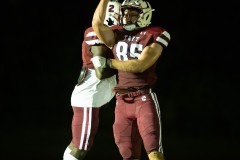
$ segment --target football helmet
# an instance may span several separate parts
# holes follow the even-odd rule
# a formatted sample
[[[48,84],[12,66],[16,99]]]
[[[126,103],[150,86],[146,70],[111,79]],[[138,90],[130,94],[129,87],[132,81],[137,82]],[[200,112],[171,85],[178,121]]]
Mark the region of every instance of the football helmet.
[[[152,11],[156,10],[154,9],[153,9],[148,1],[140,0],[124,0],[122,4],[121,5],[121,12],[120,25],[122,25],[126,30],[130,30],[130,31],[135,29],[138,28],[146,27],[150,25],[151,23],[152,15]],[[140,13],[140,14],[136,23],[134,24],[125,24],[125,22],[123,20],[124,14],[124,10],[127,9],[132,9],[130,8],[138,10]]]
[[[118,25],[119,23],[120,13],[121,3],[117,1],[119,0],[110,0],[108,3],[106,10],[106,13],[104,23],[105,24],[109,26]]]

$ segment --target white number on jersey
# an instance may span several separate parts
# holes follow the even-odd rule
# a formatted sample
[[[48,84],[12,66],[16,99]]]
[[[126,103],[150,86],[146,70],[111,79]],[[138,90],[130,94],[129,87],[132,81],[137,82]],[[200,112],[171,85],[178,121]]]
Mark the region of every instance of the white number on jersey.
[[[125,42],[118,42],[116,48],[116,54],[119,60],[123,60],[124,61],[129,60],[128,55],[128,49],[130,44],[130,52],[129,57],[134,58],[132,59],[137,58],[137,60],[140,56],[140,52],[141,53],[143,49],[143,45],[142,44],[138,44],[134,43],[128,44]]]

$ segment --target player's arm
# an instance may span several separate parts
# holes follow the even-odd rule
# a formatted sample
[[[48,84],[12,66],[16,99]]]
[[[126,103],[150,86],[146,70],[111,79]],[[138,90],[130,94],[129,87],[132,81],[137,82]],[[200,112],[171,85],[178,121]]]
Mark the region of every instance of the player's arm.
[[[163,49],[163,47],[159,44],[155,42],[150,45],[145,47],[142,52],[139,58],[137,59],[130,60],[124,61],[117,60],[115,59],[111,59],[110,66],[111,68],[123,71],[135,73],[141,73],[148,69],[150,67],[158,60],[162,53]]]
[[[110,48],[112,48],[114,43],[115,43],[114,33],[111,29],[111,28],[104,24],[104,22],[106,11],[107,5],[109,1],[110,0],[99,0],[99,3],[94,13],[92,21],[92,25],[93,29],[97,35],[97,36],[104,44]]]
[[[94,66],[96,77],[101,80],[101,79],[108,78],[112,76],[117,73],[117,70],[110,68],[105,68],[101,66],[104,66],[100,63],[106,63],[106,59],[104,58],[105,62],[103,62],[99,61],[99,58],[104,57],[107,57],[107,54],[109,49],[104,45],[96,45],[98,46],[93,46],[91,47],[91,51],[93,54],[93,56],[92,61]]]

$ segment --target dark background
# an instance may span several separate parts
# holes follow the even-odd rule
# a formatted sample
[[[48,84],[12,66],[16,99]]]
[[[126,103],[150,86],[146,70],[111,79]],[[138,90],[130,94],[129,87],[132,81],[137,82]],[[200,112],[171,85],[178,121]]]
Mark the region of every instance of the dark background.
[[[157,70],[159,77],[156,91],[161,107],[163,135],[163,144],[166,160],[198,160],[203,159],[212,160],[239,159],[239,141],[240,137],[239,118],[239,62],[238,58],[239,50],[239,41],[238,24],[240,20],[238,12],[239,6],[230,1],[220,2],[201,1],[149,0],[155,10],[153,14],[152,24],[165,28],[171,35],[171,41],[159,61]],[[53,1],[7,0],[1,7],[1,46],[3,46],[1,54],[1,102],[0,136],[1,146],[1,156],[6,159],[47,160],[60,160],[66,147],[71,139],[71,124],[72,112],[70,104],[71,93],[76,83],[81,66],[81,44],[84,31],[91,23],[93,13],[99,1],[83,0],[75,1],[71,0]],[[121,160],[120,156],[113,140],[112,131],[113,115],[115,98],[101,110],[99,133],[96,137],[93,147],[86,159],[91,160],[101,159],[110,160]],[[146,159],[145,151],[142,156]]]

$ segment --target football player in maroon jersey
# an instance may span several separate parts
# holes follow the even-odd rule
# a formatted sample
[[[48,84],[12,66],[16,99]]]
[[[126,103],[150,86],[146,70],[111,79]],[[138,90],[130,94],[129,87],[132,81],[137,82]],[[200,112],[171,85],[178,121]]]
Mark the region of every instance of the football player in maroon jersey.
[[[162,144],[160,110],[156,95],[152,90],[157,80],[157,75],[155,71],[156,65],[158,60],[161,55],[163,50],[167,47],[170,40],[170,35],[166,30],[161,27],[150,27],[153,9],[148,1],[140,0],[124,0],[121,6],[120,27],[113,29],[103,24],[106,6],[109,0],[100,0],[100,1],[95,11],[92,22],[93,29],[101,41],[113,51],[115,59],[109,59],[99,56],[95,57],[95,63],[103,68],[107,68],[109,67],[118,70],[118,83],[114,90],[117,94],[116,95],[115,121],[113,127],[115,142],[124,160],[132,159],[132,151],[135,146],[130,137],[134,137],[132,123],[135,119],[137,122],[138,128],[144,144],[144,146],[150,160],[164,160]]]
[[[116,74],[115,76],[117,70],[113,69],[105,69],[101,70],[101,75],[95,70],[91,59],[95,56],[102,56],[108,58],[113,57],[111,50],[104,45],[96,36],[95,32],[93,31],[92,27],[86,29],[84,35],[84,39],[82,43],[82,57],[83,65],[78,81],[77,85],[75,86],[71,96],[71,105],[74,113],[73,115],[71,127],[72,127],[72,138],[71,142],[66,149],[63,156],[63,160],[83,160],[87,153],[91,149],[93,142],[94,138],[97,132],[99,123],[99,111],[102,106],[107,103],[113,98],[115,94],[112,90],[116,85]],[[112,16],[119,13],[121,3],[117,2],[109,2],[107,8],[107,12],[108,14],[105,18],[104,23],[109,26],[115,25],[119,22]]]

